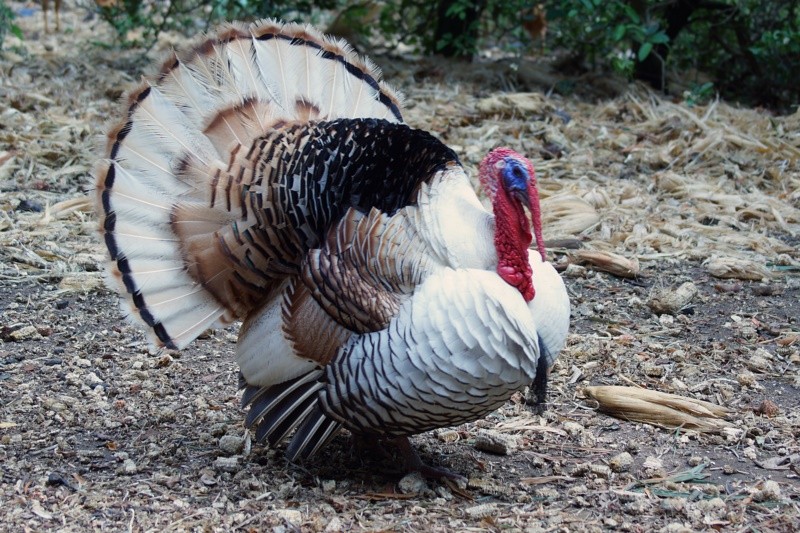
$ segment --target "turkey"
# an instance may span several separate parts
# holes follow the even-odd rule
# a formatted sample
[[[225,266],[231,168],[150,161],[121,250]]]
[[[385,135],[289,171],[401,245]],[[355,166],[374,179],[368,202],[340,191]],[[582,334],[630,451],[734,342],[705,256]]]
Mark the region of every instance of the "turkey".
[[[169,55],[156,74],[129,93],[120,122],[109,131],[104,156],[96,169],[97,214],[109,258],[109,282],[122,296],[124,310],[146,327],[155,346],[180,350],[211,326],[243,320],[236,347],[247,425],[273,446],[289,438],[286,454],[291,461],[314,456],[341,428],[368,438],[398,442],[409,469],[437,476],[441,471],[423,465],[408,443],[409,435],[480,419],[530,384],[543,399],[548,370],[566,341],[570,305],[560,276],[546,259],[534,168],[528,160],[507,148],[493,149],[479,165],[479,179],[494,211],[483,206],[456,154],[432,135],[403,124],[401,98],[383,82],[375,65],[355,55],[345,42],[326,38],[311,27],[266,20],[247,25],[231,23],[187,53]]]

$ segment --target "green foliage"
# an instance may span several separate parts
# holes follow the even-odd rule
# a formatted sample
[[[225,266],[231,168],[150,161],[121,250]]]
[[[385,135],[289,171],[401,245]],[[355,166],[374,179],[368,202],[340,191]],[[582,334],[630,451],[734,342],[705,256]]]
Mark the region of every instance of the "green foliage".
[[[676,37],[669,64],[678,72],[694,69],[712,76],[716,89],[725,97],[738,99],[752,105],[763,105],[788,112],[800,105],[800,4],[794,0],[773,0],[767,3],[754,0],[728,0],[720,3],[728,7],[723,9],[700,11],[693,16],[690,25]]]
[[[707,103],[714,95],[714,82],[706,82],[701,84],[695,85],[689,90],[684,92],[683,97],[686,104],[690,107]]]
[[[460,21],[464,24],[455,31],[448,31],[440,32],[439,38],[434,41],[433,51],[438,53],[448,48],[452,48],[459,57],[468,57],[475,53],[477,47],[476,36],[480,28],[480,12],[482,8],[478,6],[471,0],[453,0],[444,10],[444,16],[452,20]]]
[[[352,41],[359,41],[361,36],[370,36],[375,28],[375,23],[379,17],[382,7],[369,0],[364,0],[363,2],[357,3],[353,3],[347,2],[345,6],[340,10],[334,20],[328,25],[328,31]]]
[[[430,51],[435,50],[435,44],[433,38],[435,28],[436,6],[435,2],[425,2],[418,0],[395,0],[386,3],[381,12],[379,23],[379,30],[389,48],[396,48],[400,43],[421,50]]]
[[[660,21],[656,19],[644,18],[632,7],[631,2],[619,0],[565,0],[560,2],[551,2],[552,8],[548,10],[548,18],[553,29],[553,44],[566,49],[578,57],[585,58],[593,68],[604,65],[609,65],[616,71],[629,77],[633,76],[635,63],[643,61],[652,53],[656,44],[668,44],[670,39],[665,32]]]
[[[14,13],[4,0],[0,0],[0,47],[1,49],[4,42],[5,36],[9,32],[21,39],[24,37],[21,30],[17,25],[13,23]]]
[[[385,3],[381,16],[380,33],[390,46],[399,43],[416,48],[418,52],[469,57],[488,47],[499,47],[507,51],[520,52],[527,49],[530,39],[522,27],[523,20],[532,18],[531,12],[536,3],[529,0],[390,0]],[[464,25],[452,24],[457,21]]]
[[[390,47],[401,43],[428,54],[437,54],[442,53],[453,56],[468,57],[476,52],[480,43],[478,37],[484,20],[481,15],[486,5],[503,4],[495,0],[439,0],[435,2],[428,0],[395,0],[385,2],[380,19],[380,33]],[[450,24],[442,24],[442,19],[450,20]]]
[[[544,0],[548,28],[546,46],[552,50],[566,51],[587,68],[610,68],[629,77],[643,79],[655,85],[665,75],[696,70],[713,78],[711,86],[698,81],[686,98],[693,105],[706,100],[715,91],[751,102],[786,108],[797,104],[800,84],[800,3],[795,0],[716,0],[712,1],[614,0]],[[428,54],[437,53],[468,58],[489,47],[527,54],[531,37],[523,30],[524,21],[532,22],[531,11],[536,4],[530,0],[258,0],[119,0],[114,6],[101,8],[101,16],[115,28],[119,44],[150,46],[162,30],[178,30],[196,34],[223,20],[274,17],[290,20],[312,21],[322,12],[339,15],[333,20],[343,28],[336,33],[357,41],[358,34],[379,33],[381,43],[390,50],[401,43]],[[675,8],[687,8],[683,23],[675,25]],[[13,27],[0,10],[0,34]]]
[[[702,72],[714,78],[712,85],[699,84],[687,93],[691,105],[708,99],[715,88],[725,96],[785,110],[799,103],[800,69],[800,3],[795,0],[773,0],[767,3],[756,0],[721,0],[710,2],[682,2],[692,8],[686,26],[669,28],[669,12],[680,2],[652,0],[549,0],[548,16],[552,38],[551,45],[569,51],[593,68],[608,66],[630,77],[638,76],[640,66],[655,55],[662,68],[676,79],[691,70]]]
[[[148,48],[152,46],[162,31],[173,31],[190,32],[207,31],[212,25],[228,20],[250,20],[258,18],[273,17],[285,20],[307,20],[309,14],[314,8],[327,9],[333,8],[338,4],[337,0],[215,0],[211,1],[201,0],[120,0],[114,4],[100,8],[100,16],[113,27],[116,33],[118,44],[126,47],[137,46]]]

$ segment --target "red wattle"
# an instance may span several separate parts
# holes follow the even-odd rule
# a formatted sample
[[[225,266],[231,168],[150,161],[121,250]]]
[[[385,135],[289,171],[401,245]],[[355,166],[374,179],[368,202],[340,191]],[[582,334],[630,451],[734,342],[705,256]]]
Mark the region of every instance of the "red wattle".
[[[495,215],[495,245],[498,257],[497,273],[501,278],[512,286],[518,289],[526,301],[532,300],[535,295],[535,291],[532,280],[532,269],[529,262],[528,249],[532,241],[532,236],[527,218],[521,205],[517,202],[511,200],[502,188],[498,188],[493,204]]]

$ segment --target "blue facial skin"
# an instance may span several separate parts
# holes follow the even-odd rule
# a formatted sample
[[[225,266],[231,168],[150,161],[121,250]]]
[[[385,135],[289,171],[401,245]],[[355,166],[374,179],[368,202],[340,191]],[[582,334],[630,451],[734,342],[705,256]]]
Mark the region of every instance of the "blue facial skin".
[[[501,172],[504,188],[511,196],[517,199],[524,205],[530,209],[530,203],[528,189],[530,178],[529,174],[525,166],[517,160],[512,158],[506,158],[504,167]]]

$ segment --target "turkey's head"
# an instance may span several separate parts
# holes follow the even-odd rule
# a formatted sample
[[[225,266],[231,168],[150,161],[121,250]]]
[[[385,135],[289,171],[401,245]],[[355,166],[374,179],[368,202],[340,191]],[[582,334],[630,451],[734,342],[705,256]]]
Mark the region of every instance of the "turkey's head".
[[[518,289],[527,302],[532,300],[535,294],[532,278],[532,271],[528,256],[528,250],[535,236],[536,246],[544,262],[546,258],[541,223],[541,212],[534,168],[529,160],[509,148],[496,148],[485,157],[479,166],[479,176],[482,187],[492,203],[495,216],[495,234],[494,241],[498,258],[497,273],[508,283]]]

